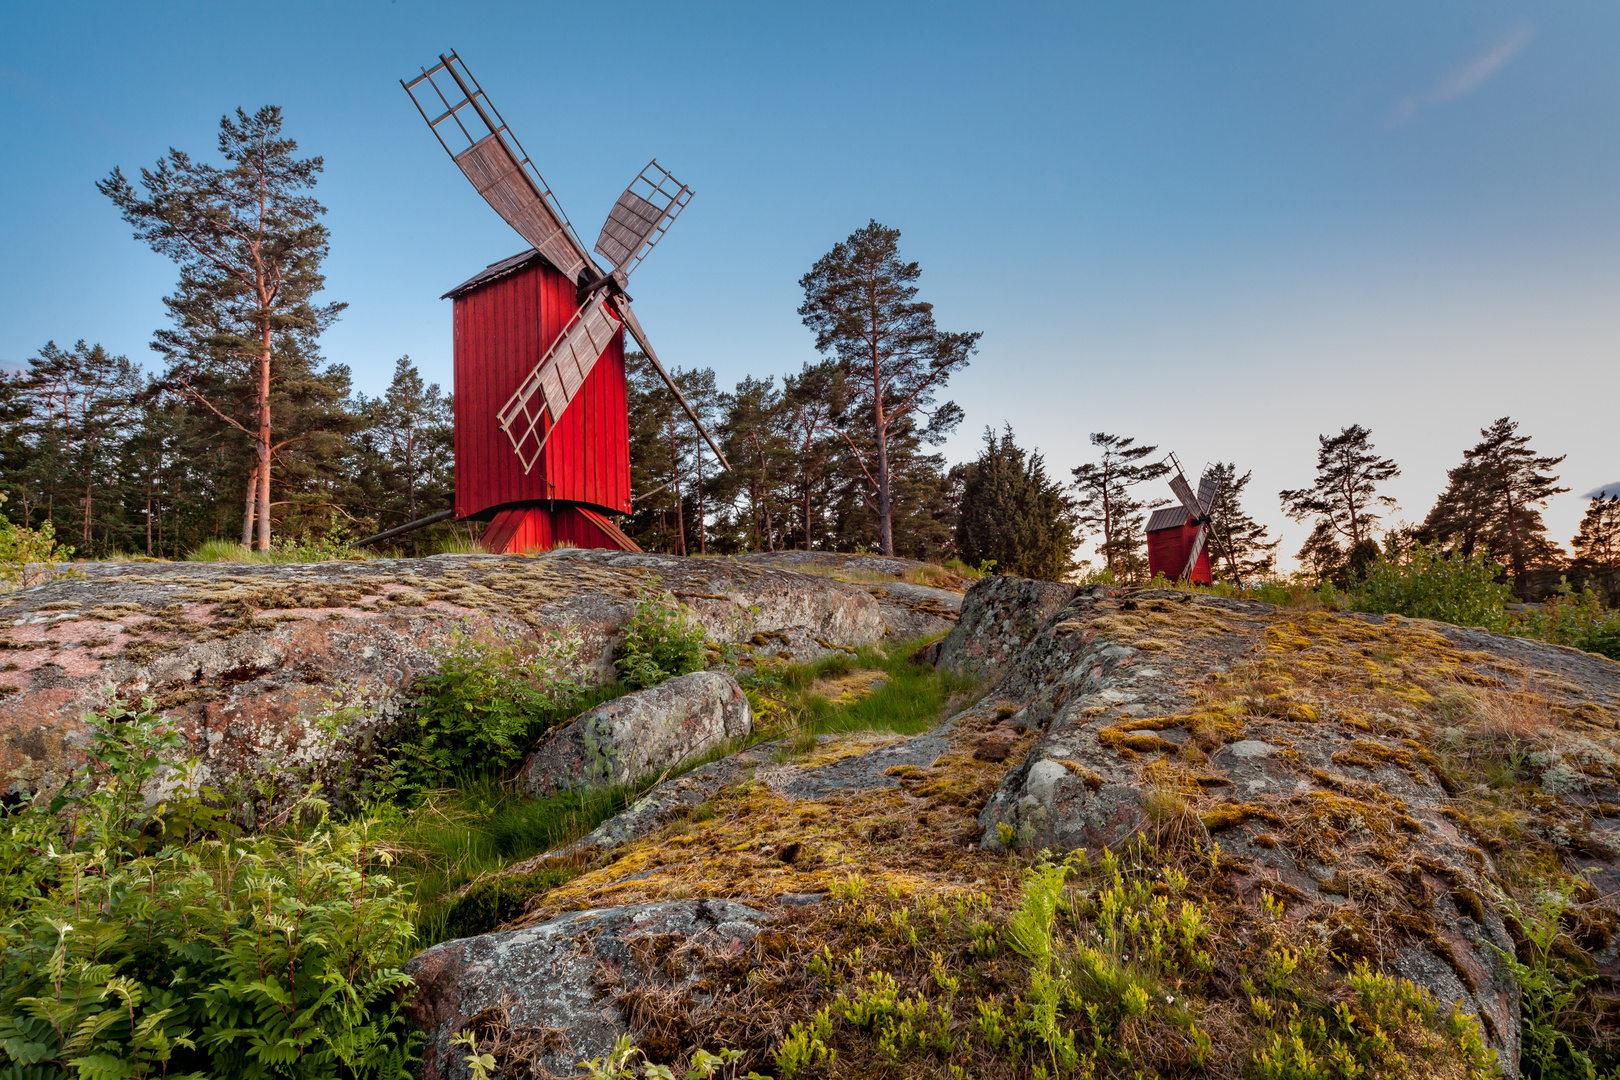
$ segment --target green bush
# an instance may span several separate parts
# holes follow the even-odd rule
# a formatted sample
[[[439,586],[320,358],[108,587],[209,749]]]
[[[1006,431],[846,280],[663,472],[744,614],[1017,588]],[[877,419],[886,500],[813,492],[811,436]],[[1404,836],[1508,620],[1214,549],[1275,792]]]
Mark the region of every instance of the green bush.
[[[33,1078],[202,1077],[398,1078],[404,1076],[415,1046],[398,1021],[403,990],[410,984],[400,967],[412,952],[412,906],[392,880],[373,871],[365,821],[344,826],[322,818],[301,836],[182,839],[169,830],[176,810],[202,800],[189,791],[147,811],[141,789],[180,740],[147,708],[89,717],[91,769],[73,781],[80,794],[23,808],[0,823],[0,1076]],[[182,817],[194,823],[221,820],[209,808],[192,806]]]
[[[570,715],[588,695],[587,680],[578,670],[579,635],[571,631],[549,633],[541,642],[521,648],[459,636],[444,655],[438,672],[417,682],[418,693],[401,724],[384,766],[366,793],[384,797],[401,797],[467,777],[500,775],[515,766],[535,740],[547,729]]]
[[[1525,617],[1511,628],[1514,632],[1604,655],[1620,661],[1620,611],[1605,608],[1596,594],[1588,590],[1578,593],[1571,591],[1566,584],[1559,593],[1542,605],[1541,610]]]
[[[58,566],[72,556],[74,549],[56,543],[53,524],[47,520],[37,529],[14,523],[0,515],[0,585],[7,589],[24,588],[51,580],[58,575]],[[0,491],[0,505],[7,501],[7,494]]]
[[[631,688],[641,689],[653,686],[668,679],[702,669],[705,665],[706,636],[702,628],[693,621],[687,609],[667,589],[661,593],[649,588],[640,591],[633,614],[626,627],[625,636],[616,664],[622,681]]]
[[[1468,555],[1419,544],[1404,552],[1388,543],[1383,557],[1371,564],[1353,601],[1358,610],[1432,619],[1458,625],[1502,629],[1505,624],[1505,604],[1511,600],[1511,589],[1498,580],[1502,568],[1484,552]]]

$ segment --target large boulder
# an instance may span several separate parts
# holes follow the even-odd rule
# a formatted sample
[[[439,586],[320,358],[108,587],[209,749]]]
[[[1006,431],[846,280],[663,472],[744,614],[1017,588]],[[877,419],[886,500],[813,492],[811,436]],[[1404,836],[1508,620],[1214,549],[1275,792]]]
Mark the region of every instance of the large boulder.
[[[682,964],[696,950],[724,954],[736,952],[759,934],[768,916],[743,904],[721,900],[690,900],[570,913],[540,923],[435,945],[412,959],[404,968],[417,984],[410,1016],[427,1037],[418,1074],[424,1080],[466,1080],[465,1051],[452,1047],[450,1040],[462,1030],[473,1029],[486,1045],[498,1039],[507,1049],[503,1065],[514,1075],[577,1075],[579,1062],[608,1054],[617,1038],[631,1029],[631,1021],[614,995],[649,983],[666,992],[713,992],[692,987],[700,978],[695,964]]]
[[[994,575],[977,581],[968,591],[961,604],[959,620],[941,645],[938,666],[954,675],[982,679],[996,679],[1042,625],[1080,591],[1075,585]]]
[[[562,791],[625,785],[745,737],[752,731],[752,713],[747,697],[732,677],[718,671],[700,671],[677,677],[646,690],[631,693],[600,704],[548,733],[528,754],[518,774],[521,785],[530,796],[541,797]]]
[[[695,559],[610,551],[563,550],[536,557],[471,555],[299,565],[172,563],[76,563],[74,577],[0,597],[0,781],[8,798],[57,789],[83,756],[86,734],[80,715],[149,697],[187,740],[181,756],[199,759],[191,779],[224,790],[294,792],[317,780],[340,796],[356,764],[392,724],[413,681],[436,670],[442,654],[460,635],[522,644],[556,632],[577,637],[579,672],[598,682],[612,677],[614,656],[638,595],[648,589],[673,591],[714,642],[734,643],[744,658],[763,648],[771,657],[803,661],[881,640],[885,626],[876,600],[858,585],[725,559]]]

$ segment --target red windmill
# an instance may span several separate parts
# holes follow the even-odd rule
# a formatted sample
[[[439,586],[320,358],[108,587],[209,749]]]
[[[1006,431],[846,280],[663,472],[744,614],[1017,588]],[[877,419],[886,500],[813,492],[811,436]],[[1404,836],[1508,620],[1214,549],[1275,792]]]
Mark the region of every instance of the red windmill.
[[[455,508],[438,517],[488,521],[481,543],[492,553],[546,550],[563,541],[585,547],[640,550],[606,515],[631,510],[629,446],[623,330],[627,329],[727,469],[724,455],[661,364],[630,307],[627,280],[693,195],[654,160],[630,185],[609,213],[594,250],[613,266],[605,273],[584,247],[536,168],[461,59],[453,51],[403,85],[441,144],[493,209],[532,246],[531,250],[492,265],[446,294],[454,306]]]
[[[1177,472],[1170,484],[1181,505],[1161,508],[1152,514],[1147,525],[1149,569],[1154,576],[1161,574],[1172,580],[1186,580],[1196,584],[1213,584],[1207,541],[1211,510],[1219,493],[1219,481],[1213,470],[1205,470],[1195,497],[1174,454],[1169,457]]]

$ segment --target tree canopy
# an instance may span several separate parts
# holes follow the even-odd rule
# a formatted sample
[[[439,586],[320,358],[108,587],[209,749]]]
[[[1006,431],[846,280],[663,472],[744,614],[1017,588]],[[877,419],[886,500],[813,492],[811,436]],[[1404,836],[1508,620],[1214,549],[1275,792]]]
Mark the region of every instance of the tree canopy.
[[[961,491],[955,538],[960,557],[971,566],[993,565],[998,572],[1059,581],[1072,568],[1075,539],[1075,506],[1060,484],[1046,474],[1043,456],[1037,451],[1027,452],[1017,445],[1010,425],[1005,426],[999,438],[991,428],[985,428],[983,448],[976,460],[960,467]]]

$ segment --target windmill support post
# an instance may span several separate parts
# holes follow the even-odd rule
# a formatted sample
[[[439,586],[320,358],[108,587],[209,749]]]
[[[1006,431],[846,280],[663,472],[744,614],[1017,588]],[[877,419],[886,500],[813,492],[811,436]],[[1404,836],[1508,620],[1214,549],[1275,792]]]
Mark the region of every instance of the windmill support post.
[[[358,547],[374,544],[454,517],[456,511],[452,508],[393,528],[366,538],[354,542],[351,546]]]

